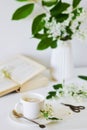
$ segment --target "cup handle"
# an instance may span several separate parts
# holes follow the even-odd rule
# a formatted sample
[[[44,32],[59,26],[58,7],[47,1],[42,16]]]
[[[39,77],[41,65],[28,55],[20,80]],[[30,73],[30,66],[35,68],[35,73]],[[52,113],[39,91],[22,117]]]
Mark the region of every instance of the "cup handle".
[[[16,103],[14,108],[17,112],[22,113],[23,113],[23,107],[22,103],[18,102],[19,103]]]

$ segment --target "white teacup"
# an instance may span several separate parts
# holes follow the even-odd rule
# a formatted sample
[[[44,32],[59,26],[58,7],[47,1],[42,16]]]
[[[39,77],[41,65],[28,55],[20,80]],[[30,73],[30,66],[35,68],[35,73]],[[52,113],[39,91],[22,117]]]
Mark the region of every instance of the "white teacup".
[[[40,110],[43,108],[44,102],[44,96],[41,95],[36,93],[27,93],[29,94],[25,94],[21,96],[20,100],[15,106],[15,110],[17,111],[21,110],[19,111],[22,112],[25,117],[32,119],[38,118],[40,114]]]

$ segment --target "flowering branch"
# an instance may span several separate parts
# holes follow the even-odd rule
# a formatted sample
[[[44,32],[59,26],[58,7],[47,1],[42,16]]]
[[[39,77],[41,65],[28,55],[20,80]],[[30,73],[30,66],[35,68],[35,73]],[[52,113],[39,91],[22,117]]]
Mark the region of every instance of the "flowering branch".
[[[32,33],[33,37],[38,39],[40,40],[37,47],[38,50],[43,50],[49,48],[47,47],[55,48],[57,47],[59,39],[60,40],[64,41],[71,40],[77,33],[80,34],[79,32],[80,32],[83,20],[83,18],[82,18],[84,14],[83,7],[80,6],[80,4],[81,0],[72,0],[72,4],[71,4],[67,2],[62,2],[62,0],[41,0],[39,3],[39,0],[19,0],[17,1],[24,2],[31,2],[17,9],[14,13],[12,17],[13,20],[19,20],[25,18],[30,15],[33,11],[35,7],[35,4],[39,5],[43,10],[43,13],[42,13],[38,15],[33,19],[32,28]]]

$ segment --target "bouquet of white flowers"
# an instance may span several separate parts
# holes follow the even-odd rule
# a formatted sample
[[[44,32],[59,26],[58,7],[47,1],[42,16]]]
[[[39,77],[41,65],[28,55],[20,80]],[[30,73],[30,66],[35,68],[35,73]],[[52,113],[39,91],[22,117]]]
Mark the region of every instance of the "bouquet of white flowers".
[[[74,35],[78,34],[83,35],[84,30],[83,29],[82,25],[84,22],[87,14],[86,13],[83,7],[81,6],[80,5],[81,0],[72,0],[72,3],[64,2],[61,1],[63,0],[40,0],[42,1],[36,0],[16,0],[22,2],[27,2],[29,3],[17,9],[14,13],[12,19],[14,20],[18,20],[24,18],[28,16],[33,12],[36,3],[44,9],[43,13],[42,13],[38,15],[33,19],[32,28],[32,34],[34,38],[38,38],[40,41],[37,47],[38,50],[43,50],[49,47],[54,48],[56,48],[58,44],[58,41],[62,40],[63,41],[71,40],[72,39]]]

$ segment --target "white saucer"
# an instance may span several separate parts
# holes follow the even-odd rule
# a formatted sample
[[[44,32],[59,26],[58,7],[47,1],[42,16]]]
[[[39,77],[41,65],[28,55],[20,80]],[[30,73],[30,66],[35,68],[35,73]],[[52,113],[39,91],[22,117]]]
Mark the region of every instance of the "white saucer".
[[[27,119],[20,118],[16,118],[12,113],[11,111],[9,115],[9,116],[11,120],[12,120],[22,125],[33,126],[38,126],[38,125],[33,123],[33,122],[25,120]],[[51,120],[46,120],[45,118],[41,118],[41,117],[33,120],[35,120],[35,121],[41,124],[47,125],[48,124],[52,122]]]
[[[67,118],[70,118],[71,115],[72,115],[72,112],[67,107],[64,107],[64,106],[60,105],[60,107],[58,106],[59,108],[57,109],[57,111],[54,116],[59,118],[59,119],[63,119],[61,121],[63,121],[66,120]],[[37,124],[35,124],[33,122],[28,121],[22,118],[17,118],[12,114],[12,111],[10,112],[9,116],[11,120],[12,120],[22,125],[27,125],[27,126],[39,126]],[[39,117],[39,118],[35,119],[35,121],[37,121],[38,123],[43,124],[45,125],[53,123],[54,121],[51,120],[47,120],[45,118]],[[57,123],[57,121],[54,122]],[[71,114],[70,113],[71,113]],[[59,122],[59,121],[58,122]]]

